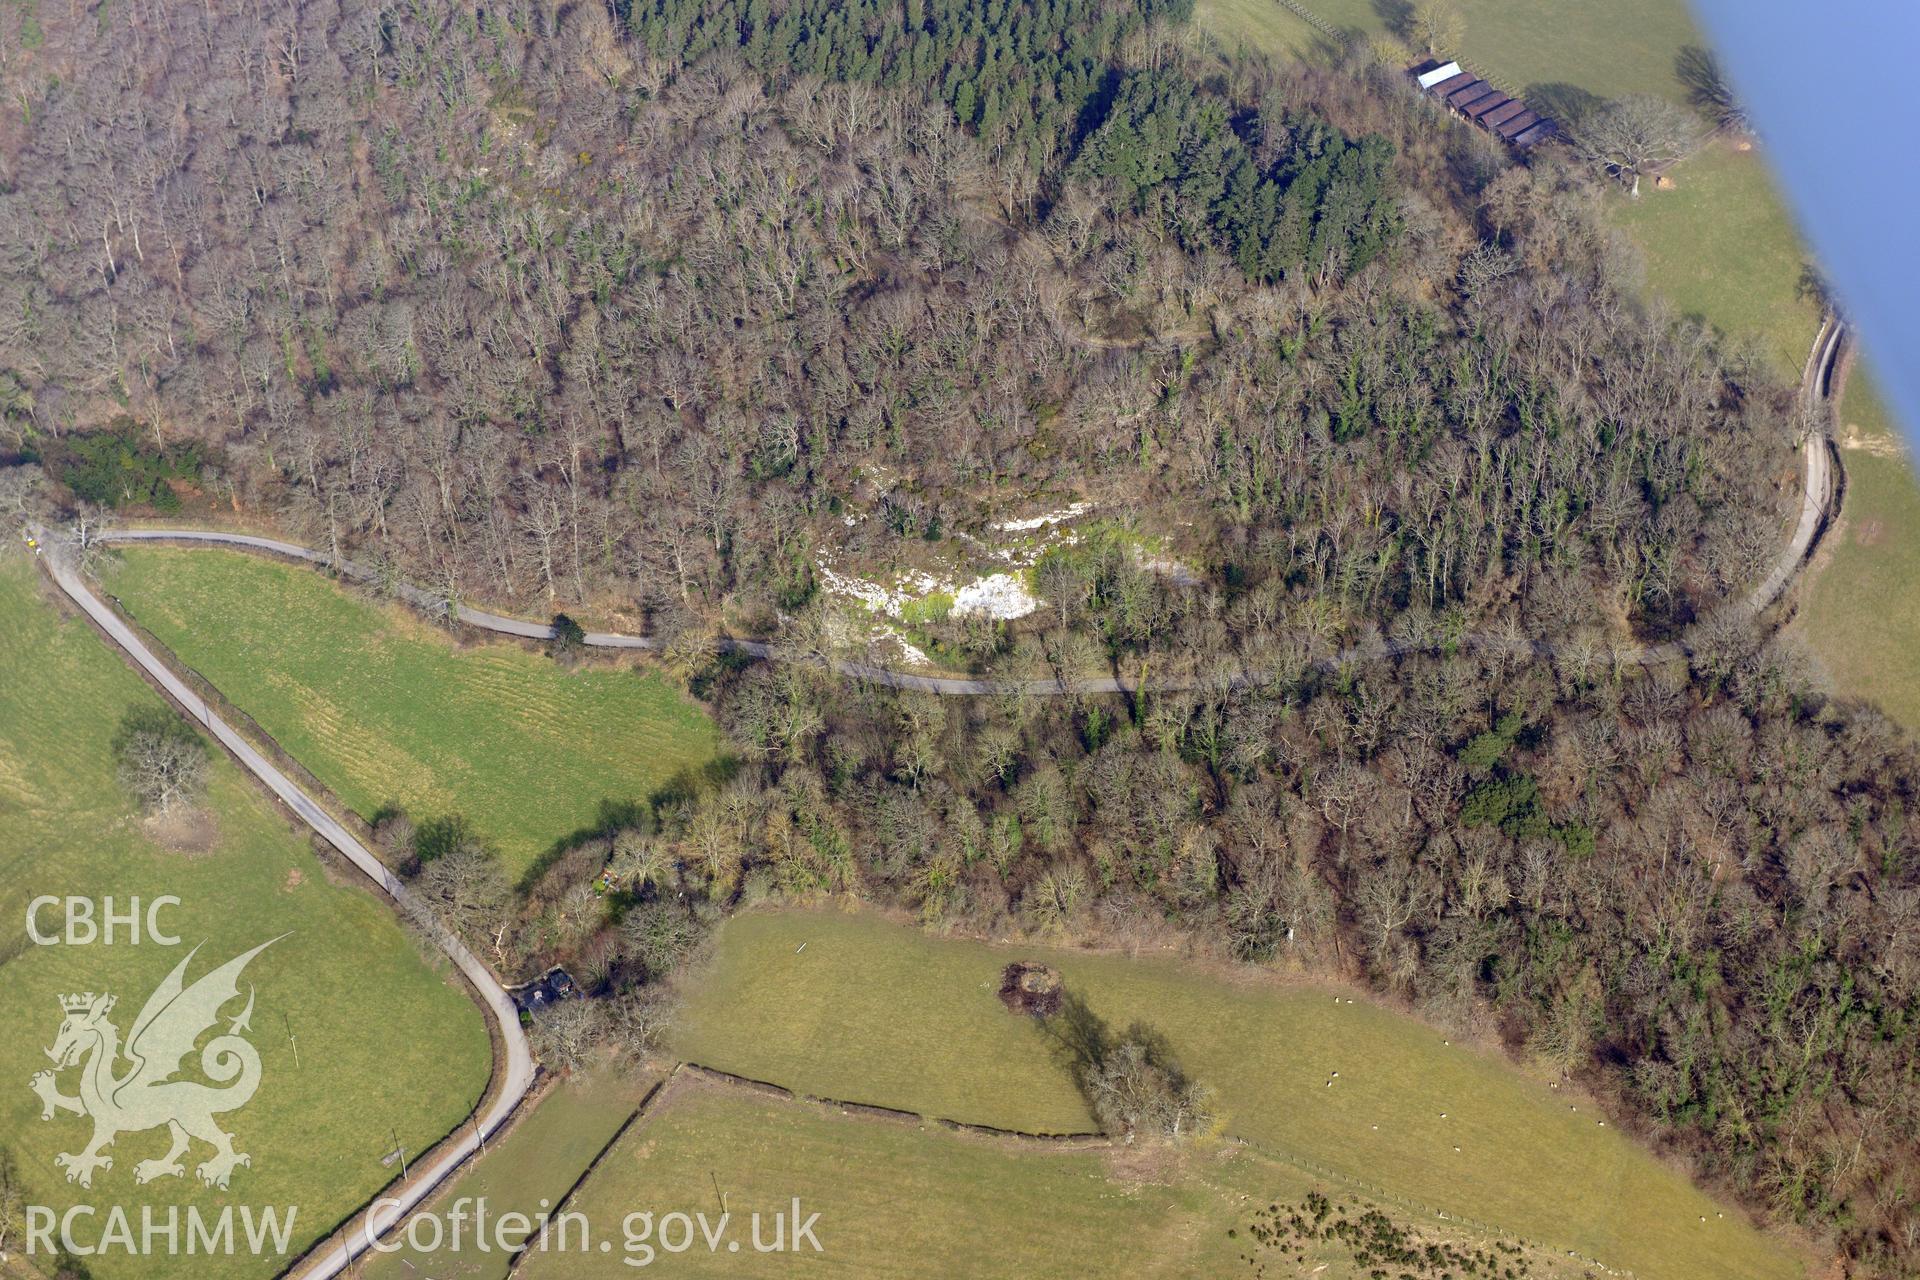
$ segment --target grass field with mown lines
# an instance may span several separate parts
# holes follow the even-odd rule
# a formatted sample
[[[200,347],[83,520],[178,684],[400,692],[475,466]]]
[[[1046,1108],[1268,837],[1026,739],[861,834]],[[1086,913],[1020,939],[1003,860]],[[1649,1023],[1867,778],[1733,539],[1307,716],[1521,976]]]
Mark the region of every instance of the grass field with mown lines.
[[[570,671],[515,643],[487,642],[465,648],[400,605],[375,604],[311,569],[228,550],[128,547],[106,581],[131,615],[217,688],[364,819],[397,805],[419,822],[458,812],[498,849],[510,872],[518,876],[563,838],[600,824],[603,806],[644,801],[678,775],[708,765],[718,749],[718,735],[706,716],[659,675],[595,664]]]
[[[0,1026],[0,1141],[17,1158],[28,1202],[62,1210],[74,1204],[198,1208],[217,1214],[223,1205],[295,1207],[291,1252],[298,1253],[396,1176],[381,1160],[395,1138],[417,1155],[461,1124],[491,1073],[488,1032],[480,1010],[399,925],[390,906],[366,887],[337,883],[312,853],[308,833],[278,811],[226,757],[214,754],[203,822],[189,848],[161,844],[117,779],[112,741],[128,708],[160,705],[159,697],[84,622],[58,614],[26,555],[0,550],[0,929]],[[242,976],[255,1001],[249,1038],[263,1060],[260,1086],[248,1104],[216,1119],[253,1163],[234,1172],[228,1192],[200,1187],[193,1169],[212,1149],[196,1143],[185,1158],[186,1175],[135,1186],[135,1163],[166,1153],[165,1130],[121,1133],[90,1190],[67,1184],[53,1157],[83,1149],[91,1124],[68,1113],[42,1122],[40,1100],[26,1087],[61,1025],[63,994],[107,991],[119,1001],[112,1017],[123,1036],[160,980],[197,945],[187,981],[276,936]],[[117,910],[167,894],[182,901],[161,916],[181,945],[29,945],[23,934],[27,900],[47,894],[116,900]],[[116,1253],[87,1260],[100,1280],[219,1279],[275,1275],[285,1258],[177,1256],[132,1257]],[[42,912],[42,929],[58,929],[57,913]],[[61,1075],[63,1092],[75,1092],[76,1072]]]

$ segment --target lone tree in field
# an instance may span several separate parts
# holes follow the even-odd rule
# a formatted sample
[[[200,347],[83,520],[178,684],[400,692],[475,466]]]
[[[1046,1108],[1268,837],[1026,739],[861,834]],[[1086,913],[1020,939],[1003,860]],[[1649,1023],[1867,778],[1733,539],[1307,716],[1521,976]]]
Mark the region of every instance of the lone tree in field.
[[[114,742],[120,780],[150,812],[165,814],[194,801],[205,789],[210,757],[204,740],[192,729],[163,707],[138,707],[129,711]]]
[[[1608,103],[1577,126],[1573,141],[1576,153],[1594,167],[1629,184],[1631,196],[1638,197],[1641,177],[1686,157],[1699,142],[1696,121],[1675,104],[1651,95],[1630,95]]]
[[[1179,1141],[1205,1128],[1213,1119],[1212,1090],[1187,1076],[1165,1036],[1143,1022],[1134,1022],[1118,1035],[1075,992],[1062,993],[1058,1010],[1043,1022],[1057,1058],[1068,1070],[1103,1130],[1110,1135],[1144,1136]]]
[[[1457,53],[1464,38],[1465,20],[1452,0],[1421,0],[1412,11],[1411,24],[1413,36],[1425,43],[1428,53],[1435,56]]]
[[[1210,1089],[1188,1077],[1173,1057],[1163,1037],[1136,1022],[1086,1075],[1086,1091],[1093,1113],[1108,1133],[1146,1134],[1176,1142],[1204,1127],[1212,1118]]]

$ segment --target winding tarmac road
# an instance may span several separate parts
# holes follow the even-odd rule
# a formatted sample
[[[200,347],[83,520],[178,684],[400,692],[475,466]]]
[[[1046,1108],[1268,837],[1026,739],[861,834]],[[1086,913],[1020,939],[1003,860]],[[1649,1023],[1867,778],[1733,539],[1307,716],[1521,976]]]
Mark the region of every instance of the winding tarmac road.
[[[1829,404],[1837,359],[1847,327],[1831,314],[1823,322],[1803,370],[1800,392],[1802,412],[1810,427],[1802,446],[1804,469],[1802,504],[1797,526],[1766,577],[1745,604],[1750,613],[1757,614],[1775,602],[1809,558],[1815,542],[1830,518],[1836,480],[1831,434],[1831,413]]]
[[[508,1120],[534,1082],[536,1068],[514,1004],[494,974],[459,941],[437,928],[428,930],[480,996],[506,1054],[504,1062],[496,1061],[492,1102],[482,1115],[442,1142],[425,1165],[415,1165],[407,1182],[383,1198],[370,1223],[360,1214],[343,1240],[322,1244],[291,1271],[307,1280],[327,1280],[345,1271],[368,1247],[368,1242],[402,1220]],[[233,729],[159,659],[111,608],[97,598],[73,567],[63,545],[36,532],[45,551],[42,559],[53,582],[149,675],[281,801],[379,886],[404,914],[419,916],[424,912],[405,885],[346,828]]]
[[[446,1141],[403,1187],[357,1218],[344,1238],[317,1248],[290,1270],[302,1280],[328,1280],[346,1271],[374,1238],[406,1218],[510,1118],[534,1082],[536,1068],[511,999],[492,972],[461,943],[434,930],[435,938],[481,996],[505,1049],[505,1063],[495,1062],[497,1089],[484,1114]],[[49,574],[58,587],[276,796],[369,877],[408,915],[421,910],[408,889],[357,838],[228,725],[157,657],[71,566],[67,541],[38,532]],[[1755,618],[1777,601],[1807,561],[1831,514],[1835,480],[1827,407],[1846,326],[1831,315],[1824,321],[1802,372],[1801,399],[1810,429],[1803,445],[1803,493],[1797,524],[1762,582],[1734,610]],[[1131,681],[1118,676],[1024,680],[924,675],[874,664],[783,649],[763,640],[723,639],[720,649],[762,659],[824,663],[843,677],[941,695],[970,696],[1017,691],[1040,695],[1135,692],[1146,685],[1159,689],[1192,688],[1204,683],[1200,677],[1178,675]],[[263,536],[195,529],[128,529],[99,534],[102,541],[221,545],[262,551],[319,566],[363,582],[377,581],[374,571],[352,559],[336,559],[309,547]],[[495,633],[536,640],[552,639],[553,626],[458,605],[453,612],[460,622]],[[1432,649],[1440,642],[1392,640],[1354,646],[1312,664],[1322,670]],[[1480,632],[1450,642],[1463,649],[1552,657],[1557,648],[1550,642]],[[1621,665],[1650,665],[1686,654],[1683,642],[1615,649],[1608,657]],[[653,637],[589,631],[584,643],[600,649],[655,650],[661,644]],[[395,594],[427,612],[444,617],[447,602],[411,584],[401,584]],[[1236,684],[1255,683],[1261,675],[1247,671],[1232,678]]]
[[[1777,601],[1807,561],[1831,514],[1835,475],[1828,424],[1824,420],[1836,361],[1846,326],[1831,315],[1823,321],[1804,367],[1800,395],[1810,429],[1802,444],[1803,476],[1802,501],[1795,526],[1764,578],[1746,598],[1732,607],[1736,617],[1755,618]],[[1167,675],[1145,680],[1115,675],[1079,678],[1014,679],[927,675],[857,660],[832,658],[780,647],[764,640],[727,638],[716,642],[720,650],[762,659],[822,664],[846,678],[939,695],[974,696],[1014,692],[1036,695],[1135,693],[1145,685],[1158,690],[1190,689],[1206,683],[1200,676]],[[313,548],[263,536],[210,530],[153,528],[105,531],[101,541],[220,545],[258,550],[320,566],[359,582],[376,582],[374,570],[350,558],[335,558]],[[1445,640],[1383,640],[1353,646],[1312,662],[1312,669],[1323,671],[1450,646],[1471,651],[1552,658],[1558,650],[1554,643],[1486,632]],[[553,639],[554,626],[459,605],[452,611],[459,622],[494,633],[536,640]],[[1653,666],[1689,653],[1684,641],[1617,648],[1600,654],[1618,666]],[[586,632],[586,645],[605,649],[654,650],[661,646],[657,638],[608,632]],[[402,583],[395,594],[431,615],[445,617],[447,601],[415,586]],[[1229,678],[1236,685],[1257,684],[1265,678],[1262,673],[1242,672]]]

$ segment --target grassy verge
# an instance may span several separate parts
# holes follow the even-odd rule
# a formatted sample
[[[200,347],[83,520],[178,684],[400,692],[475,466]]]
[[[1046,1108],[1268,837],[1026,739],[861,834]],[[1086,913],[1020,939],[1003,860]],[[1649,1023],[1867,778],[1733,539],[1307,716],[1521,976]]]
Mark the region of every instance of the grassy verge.
[[[1836,432],[1848,480],[1841,524],[1830,533],[1807,589],[1796,626],[1829,675],[1841,696],[1871,700],[1910,730],[1920,730],[1920,628],[1920,489],[1895,424],[1865,368],[1857,368],[1848,379]]]
[[[514,1211],[533,1217],[557,1204],[635,1111],[653,1079],[638,1080],[606,1069],[555,1085],[528,1114],[430,1203],[427,1213],[439,1213],[462,1200],[484,1201],[489,1219]],[[498,1249],[478,1249],[469,1230],[460,1249],[444,1248],[428,1253],[405,1247],[370,1260],[359,1274],[367,1280],[414,1280],[426,1274],[448,1280],[500,1280],[507,1275],[511,1255]]]
[[[383,607],[358,597],[311,569],[229,551],[130,547],[108,583],[130,613],[242,709],[364,819],[397,805],[419,821],[459,812],[497,847],[511,872],[522,872],[564,837],[601,824],[605,809],[645,800],[684,770],[697,769],[713,758],[718,738],[708,719],[663,679],[639,671],[592,667],[571,671],[514,644],[481,644],[465,650],[400,606]]]
[[[58,618],[24,555],[0,552],[0,919],[5,921],[0,1017],[12,1032],[0,1042],[0,1140],[17,1158],[29,1202],[62,1210],[74,1204],[170,1207],[291,1206],[297,1211],[291,1251],[298,1252],[397,1174],[380,1161],[397,1140],[418,1153],[459,1124],[487,1083],[490,1055],[484,1019],[462,991],[433,969],[372,892],[334,882],[299,833],[223,758],[215,757],[204,821],[185,848],[157,841],[116,779],[111,741],[129,707],[158,705],[159,698],[82,622]],[[196,944],[188,981],[263,941],[285,934],[247,969],[242,983],[257,993],[250,1038],[262,1060],[262,1082],[250,1103],[218,1119],[253,1163],[236,1171],[227,1192],[200,1187],[192,1169],[210,1150],[196,1143],[184,1176],[135,1186],[134,1164],[165,1153],[163,1130],[122,1133],[90,1191],[66,1183],[53,1158],[85,1146],[89,1122],[65,1113],[46,1123],[26,1080],[49,1063],[43,1053],[60,1027],[62,994],[105,990],[119,999],[112,1019],[125,1035],[146,998]],[[161,918],[183,945],[35,946],[23,936],[26,901],[43,894],[149,901],[167,893],[182,900]],[[89,1260],[97,1277],[258,1277],[278,1270],[276,1258],[175,1256],[132,1258],[116,1253]],[[56,913],[46,912],[41,927],[57,928]]]
[[[1644,1152],[1578,1099],[1483,1052],[1447,1043],[1439,1032],[1334,988],[1217,974],[1181,963],[937,939],[867,914],[794,911],[743,916],[725,925],[711,968],[688,997],[677,1049],[686,1058],[809,1093],[1010,1128],[1051,1131],[1086,1127],[1086,1113],[1035,1028],[1003,1012],[995,994],[1001,968],[1011,958],[1042,953],[1105,1020],[1117,1027],[1141,1018],[1165,1033],[1191,1073],[1214,1088],[1229,1132],[1412,1205],[1484,1221],[1503,1231],[1571,1248],[1644,1277],[1782,1277],[1801,1274],[1800,1262]]]
[[[710,1252],[696,1229],[689,1251],[654,1258],[674,1274],[732,1276],[799,1271],[863,1276],[1004,1277],[1253,1275],[1245,1229],[1255,1208],[1323,1189],[1358,1211],[1350,1192],[1244,1148],[1219,1144],[1176,1155],[1017,1147],[918,1125],[837,1114],[812,1106],[702,1087],[683,1090],[627,1133],[569,1205],[615,1242],[612,1252],[531,1253],[521,1273],[530,1280],[631,1275],[626,1258],[675,1234],[656,1232],[629,1252],[621,1224],[629,1213],[704,1213],[716,1225],[724,1196],[731,1241]],[[774,1217],[798,1199],[801,1219],[816,1211],[819,1252],[754,1254],[752,1215],[761,1214],[760,1240],[772,1243]],[[1319,1280],[1359,1280],[1370,1273],[1337,1245],[1319,1240],[1269,1274],[1315,1275]],[[1468,1237],[1425,1224],[1424,1239],[1467,1242]],[[1555,1273],[1536,1259],[1524,1274],[1538,1278]]]

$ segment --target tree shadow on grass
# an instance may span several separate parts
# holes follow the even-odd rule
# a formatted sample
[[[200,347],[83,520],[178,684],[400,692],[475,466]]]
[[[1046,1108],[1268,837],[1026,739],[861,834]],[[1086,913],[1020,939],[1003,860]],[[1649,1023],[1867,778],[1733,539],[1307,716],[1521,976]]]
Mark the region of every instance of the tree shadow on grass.
[[[1372,8],[1389,34],[1403,41],[1412,41],[1415,31],[1415,7],[1411,0],[1372,0]]]
[[[1688,103],[1714,123],[1734,128],[1746,128],[1747,114],[1718,58],[1711,50],[1695,45],[1681,47],[1675,59],[1675,74],[1685,93]]]
[[[1528,108],[1541,116],[1555,120],[1569,137],[1577,133],[1606,102],[1599,96],[1578,86],[1562,82],[1548,82],[1528,86],[1523,96]]]
[[[1056,1064],[1066,1072],[1084,1096],[1087,1092],[1087,1080],[1105,1059],[1114,1044],[1114,1036],[1109,1024],[1090,1008],[1083,998],[1072,992],[1063,992],[1058,1012],[1042,1020],[1041,1026]]]
[[[1171,1040],[1161,1030],[1136,1020],[1120,1033],[1077,994],[1062,991],[1059,1011],[1040,1021],[1055,1062],[1073,1079],[1073,1085],[1085,1094],[1088,1081],[1121,1044],[1140,1044],[1148,1057],[1179,1071]]]

